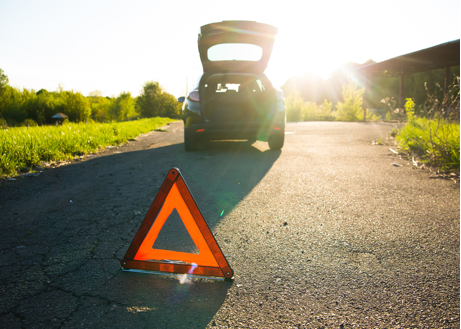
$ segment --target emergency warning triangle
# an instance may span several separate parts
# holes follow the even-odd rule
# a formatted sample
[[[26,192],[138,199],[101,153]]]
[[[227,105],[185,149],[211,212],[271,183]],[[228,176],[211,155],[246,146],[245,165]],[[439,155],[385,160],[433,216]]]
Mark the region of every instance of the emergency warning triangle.
[[[161,188],[153,202],[147,214],[121,263],[124,269],[131,269],[177,273],[186,273],[196,275],[223,277],[229,279],[233,276],[233,272],[196,204],[178,168],[173,168],[169,172]],[[199,254],[181,252],[158,249],[154,249],[153,246],[163,226],[170,215],[176,209],[184,225],[198,249]]]

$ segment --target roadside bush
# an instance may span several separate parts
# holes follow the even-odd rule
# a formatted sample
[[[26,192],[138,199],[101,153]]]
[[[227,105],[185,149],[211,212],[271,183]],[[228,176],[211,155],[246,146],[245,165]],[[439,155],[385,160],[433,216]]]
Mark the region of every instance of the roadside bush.
[[[304,118],[302,118],[302,114],[304,103],[304,101],[300,94],[300,93],[297,89],[296,91],[289,95],[285,100],[285,104],[287,121],[300,121]]]
[[[336,106],[337,112],[337,119],[341,121],[361,121],[363,118],[363,113],[362,106],[364,89],[359,89],[358,86],[350,81],[347,85],[343,86],[342,94],[343,96],[344,102],[338,102]]]
[[[435,119],[431,120],[426,118],[416,118],[401,129],[397,137],[399,144],[403,150],[415,153],[421,156],[428,164],[439,166],[443,169],[459,170],[460,164],[460,128],[459,124],[447,122],[442,118]]]
[[[288,96],[285,100],[285,105],[286,111],[287,121],[332,121],[336,119],[331,110],[332,106],[332,103],[325,99],[322,105],[319,106],[316,102],[304,102],[304,100],[301,96],[299,91],[295,91]]]
[[[301,112],[301,116],[303,121],[313,121],[316,119],[316,115],[318,111],[318,107],[316,103],[314,102],[307,102],[303,104]]]
[[[332,103],[330,102],[326,99],[325,98],[323,104],[318,107],[318,109],[317,120],[324,121],[332,121],[336,119],[331,110],[332,108]]]
[[[364,88],[359,88],[356,84],[350,81],[347,85],[343,86],[342,94],[343,96],[344,102],[339,102],[336,104],[337,114],[337,120],[342,121],[363,121],[363,108],[362,108]],[[366,108],[366,117],[367,121],[377,121],[381,118],[371,113]]]
[[[405,108],[407,120],[407,124],[398,133],[397,140],[402,149],[420,156],[426,163],[440,167],[444,170],[459,171],[460,165],[460,125],[459,121],[460,101],[460,81],[459,77],[455,77],[454,81],[447,92],[440,96],[440,86],[437,85],[438,90],[432,93],[428,93],[426,101],[420,114],[426,116],[418,118],[415,114],[415,102],[410,98],[406,98]]]
[[[460,127],[459,123],[453,123],[446,121],[440,114],[433,119],[423,118],[416,118],[414,115],[414,103],[412,99],[407,99],[405,106],[407,111],[408,123],[398,132],[397,140],[402,150],[417,154],[428,164],[442,167],[443,170],[459,170],[460,162]]]

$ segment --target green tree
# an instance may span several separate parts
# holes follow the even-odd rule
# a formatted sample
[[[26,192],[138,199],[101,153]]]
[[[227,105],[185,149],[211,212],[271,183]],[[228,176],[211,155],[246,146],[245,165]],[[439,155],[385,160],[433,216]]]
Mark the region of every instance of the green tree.
[[[108,108],[108,120],[122,121],[137,116],[135,109],[135,101],[132,97],[130,92],[123,92],[116,98],[111,99],[110,104]]]
[[[152,117],[159,116],[161,111],[161,102],[159,98],[163,92],[159,82],[153,81],[149,81],[144,84],[143,89],[140,96],[137,97],[136,103],[141,117]]]
[[[69,117],[69,121],[76,122],[81,122],[86,120],[84,119],[89,119],[91,115],[91,108],[88,101],[80,92],[68,91],[64,91],[60,90],[59,95],[62,100],[61,112]]]
[[[11,126],[16,126],[27,118],[27,113],[23,107],[23,96],[20,90],[7,85],[3,88],[0,100],[0,112],[10,127]]]
[[[107,97],[93,96],[89,96],[88,98],[90,105],[91,111],[91,115],[92,119],[99,122],[103,122],[107,119],[109,119],[109,115],[108,114],[111,103],[110,99],[106,98]]]
[[[47,123],[53,123],[52,116],[58,112],[54,109],[62,102],[58,97],[57,98],[55,93],[51,93],[44,89],[40,89],[36,94],[37,96],[36,100],[37,104],[37,117],[36,121],[41,125]]]
[[[94,91],[89,93],[89,97],[102,97],[103,93],[101,92],[103,91],[95,90]]]
[[[9,81],[7,76],[5,75],[3,70],[0,67],[0,95],[1,95],[3,88],[7,85]]]
[[[164,92],[158,96],[158,102],[160,111],[159,115],[161,116],[173,118],[179,118],[181,114],[182,103],[179,103],[175,97],[168,93]]]
[[[0,67],[0,114],[1,116],[7,106],[7,101],[5,97],[3,92],[6,87],[8,84],[8,78],[4,73],[4,72]],[[4,119],[2,118],[3,125],[5,125],[6,127],[6,123]]]
[[[110,104],[110,98],[103,97],[103,95],[102,91],[97,90],[93,90],[95,91],[90,92],[88,97],[87,98],[89,102],[91,110],[91,116],[93,120],[100,122],[104,122],[106,119],[106,114],[108,113]]]

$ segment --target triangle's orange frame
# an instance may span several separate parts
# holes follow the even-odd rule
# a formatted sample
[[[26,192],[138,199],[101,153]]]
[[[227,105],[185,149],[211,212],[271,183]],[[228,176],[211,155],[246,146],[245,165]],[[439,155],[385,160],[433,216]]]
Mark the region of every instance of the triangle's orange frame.
[[[189,190],[178,168],[171,168],[163,184],[123,259],[120,263],[124,269],[133,269],[174,273],[189,273],[187,274],[221,277],[228,279],[232,278],[233,272],[202,215]],[[176,209],[191,237],[199,250],[200,254],[193,254],[152,248],[162,227],[174,209]],[[178,262],[166,262],[165,260]]]

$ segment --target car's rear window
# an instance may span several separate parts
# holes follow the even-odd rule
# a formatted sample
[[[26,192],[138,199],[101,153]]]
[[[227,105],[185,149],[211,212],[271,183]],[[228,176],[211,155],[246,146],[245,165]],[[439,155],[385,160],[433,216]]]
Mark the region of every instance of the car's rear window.
[[[259,93],[264,92],[265,88],[261,80],[257,78],[239,77],[240,76],[232,77],[223,75],[221,76],[215,76],[210,79],[205,85],[207,92],[216,93],[236,92],[237,93]]]
[[[261,47],[253,44],[235,43],[224,43],[222,44],[218,44],[213,46],[208,49],[207,54],[209,60],[212,61],[258,61],[261,59],[263,51]]]

